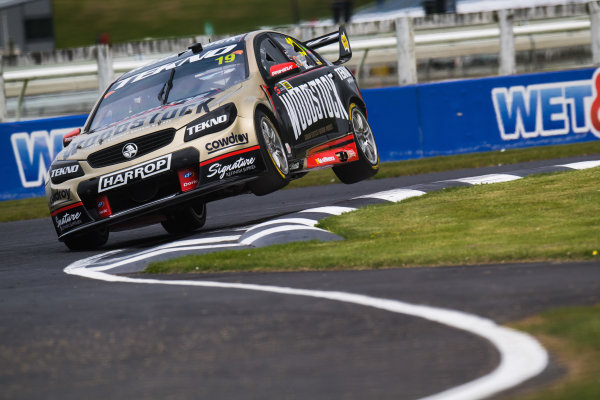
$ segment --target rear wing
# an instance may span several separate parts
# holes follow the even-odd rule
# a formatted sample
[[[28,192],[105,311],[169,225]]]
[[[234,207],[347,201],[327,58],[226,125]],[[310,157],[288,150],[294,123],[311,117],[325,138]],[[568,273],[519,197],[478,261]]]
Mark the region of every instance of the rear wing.
[[[344,27],[340,26],[338,31],[327,34],[307,41],[303,43],[306,47],[314,50],[337,42],[339,43],[339,58],[333,64],[339,65],[349,61],[352,57],[352,53],[347,34]]]

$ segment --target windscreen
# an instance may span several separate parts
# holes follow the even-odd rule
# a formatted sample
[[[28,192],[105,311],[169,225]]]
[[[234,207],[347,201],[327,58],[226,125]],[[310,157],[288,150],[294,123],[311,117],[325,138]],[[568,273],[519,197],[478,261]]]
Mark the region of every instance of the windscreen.
[[[115,82],[105,94],[95,113],[88,131],[94,131],[113,124],[127,118],[133,117],[153,109],[178,102],[212,96],[233,86],[247,79],[247,70],[244,40],[235,43],[219,45],[216,43],[199,53],[135,74],[130,74]]]

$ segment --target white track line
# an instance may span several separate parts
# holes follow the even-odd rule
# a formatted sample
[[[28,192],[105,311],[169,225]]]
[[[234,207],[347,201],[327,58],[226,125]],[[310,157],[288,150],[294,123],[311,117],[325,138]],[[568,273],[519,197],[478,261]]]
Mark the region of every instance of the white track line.
[[[159,249],[155,249],[141,254],[137,253],[129,257],[124,257],[114,260],[108,264],[100,265],[96,267],[90,267],[89,270],[100,271],[104,271],[153,257],[159,255],[183,251],[214,249],[225,249],[233,247],[240,247],[240,243],[229,243],[227,244],[217,244],[205,245],[191,246],[175,247]],[[65,272],[67,272],[65,268]]]
[[[298,225],[297,223],[292,225],[287,225],[279,226],[263,230],[256,233],[248,237],[243,239],[240,243],[244,245],[251,245],[257,240],[263,237],[274,234],[287,231],[295,231],[308,230],[319,231],[329,233],[331,232],[325,230],[310,226]]]
[[[334,215],[339,215],[343,213],[354,211],[356,210],[356,208],[336,206],[327,206],[325,207],[321,207],[304,210],[300,211],[300,213],[324,213]]]
[[[318,222],[318,220],[311,219],[305,218],[280,218],[271,220],[251,226],[246,232],[247,233],[260,228],[271,225],[285,223],[290,224],[294,224],[308,226],[315,226]]]
[[[427,193],[422,191],[410,189],[394,189],[392,190],[384,191],[367,195],[356,197],[354,199],[368,198],[372,198],[379,199],[391,202],[399,202],[406,199],[419,196],[425,195]]]
[[[506,174],[490,174],[486,175],[471,177],[457,179],[453,179],[450,181],[456,181],[466,183],[473,185],[484,184],[499,183],[511,181],[521,179],[522,177],[514,175]]]
[[[584,169],[593,168],[600,166],[600,160],[595,160],[591,161],[585,161],[573,163],[568,164],[560,165],[559,166],[575,169],[580,170]]]
[[[65,268],[65,273],[104,281],[145,284],[206,287],[229,289],[237,289],[325,299],[375,308],[401,314],[422,318],[454,328],[472,333],[490,341],[499,351],[501,359],[499,366],[489,374],[467,383],[425,398],[429,400],[474,400],[490,396],[515,386],[537,375],[547,367],[548,355],[542,346],[530,335],[497,325],[494,321],[463,312],[378,298],[357,294],[333,291],[324,291],[262,285],[215,282],[208,281],[143,279],[114,275],[86,268],[86,264],[94,262],[94,258],[77,261]]]

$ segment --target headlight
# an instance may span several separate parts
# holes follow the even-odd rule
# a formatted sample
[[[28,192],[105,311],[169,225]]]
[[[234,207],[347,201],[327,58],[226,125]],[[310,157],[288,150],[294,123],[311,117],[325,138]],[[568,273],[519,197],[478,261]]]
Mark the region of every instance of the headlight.
[[[228,103],[197,119],[188,124],[185,129],[186,129],[184,141],[187,142],[201,137],[210,134],[220,131],[230,126],[234,122],[237,115],[237,109],[233,103]]]
[[[84,173],[81,167],[77,161],[55,161],[51,166],[49,172],[50,179],[53,184],[59,184],[74,178],[83,176]]]

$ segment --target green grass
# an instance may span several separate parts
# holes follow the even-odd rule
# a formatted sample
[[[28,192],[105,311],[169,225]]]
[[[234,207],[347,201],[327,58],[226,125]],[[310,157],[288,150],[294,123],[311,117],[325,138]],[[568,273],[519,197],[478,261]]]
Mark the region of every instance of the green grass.
[[[38,218],[47,217],[49,216],[49,211],[46,199],[43,197],[38,198],[33,198],[17,200],[0,201],[0,222],[6,222],[15,221]]]
[[[558,356],[560,361],[567,366],[569,370],[566,378],[549,388],[531,395],[518,397],[519,399],[536,400],[577,400],[600,399],[600,304],[592,307],[577,307],[557,309],[512,325],[517,329],[528,331],[538,337],[547,349]]]
[[[191,255],[168,261],[151,263],[146,271],[152,273],[226,271],[350,269],[432,265],[455,265],[520,261],[557,260],[582,260],[597,257],[600,243],[600,168],[537,176],[511,182],[450,189],[407,200],[402,203],[367,207],[354,212],[323,220],[318,226],[343,236],[346,240],[339,242],[323,242],[295,243],[248,250],[229,251],[200,255]]]
[[[216,34],[241,33],[256,29],[262,26],[275,26],[293,23],[292,4],[296,2],[292,0],[232,0],[224,2],[217,0],[171,0],[167,1],[129,0],[53,0],[55,31],[57,47],[62,48],[94,44],[101,33],[108,33],[113,43],[142,39],[148,37],[159,38],[205,34],[204,25],[209,21],[213,26]],[[318,0],[297,0],[300,20],[307,20],[331,16],[330,2]],[[354,9],[373,1],[365,0],[354,0]]]

